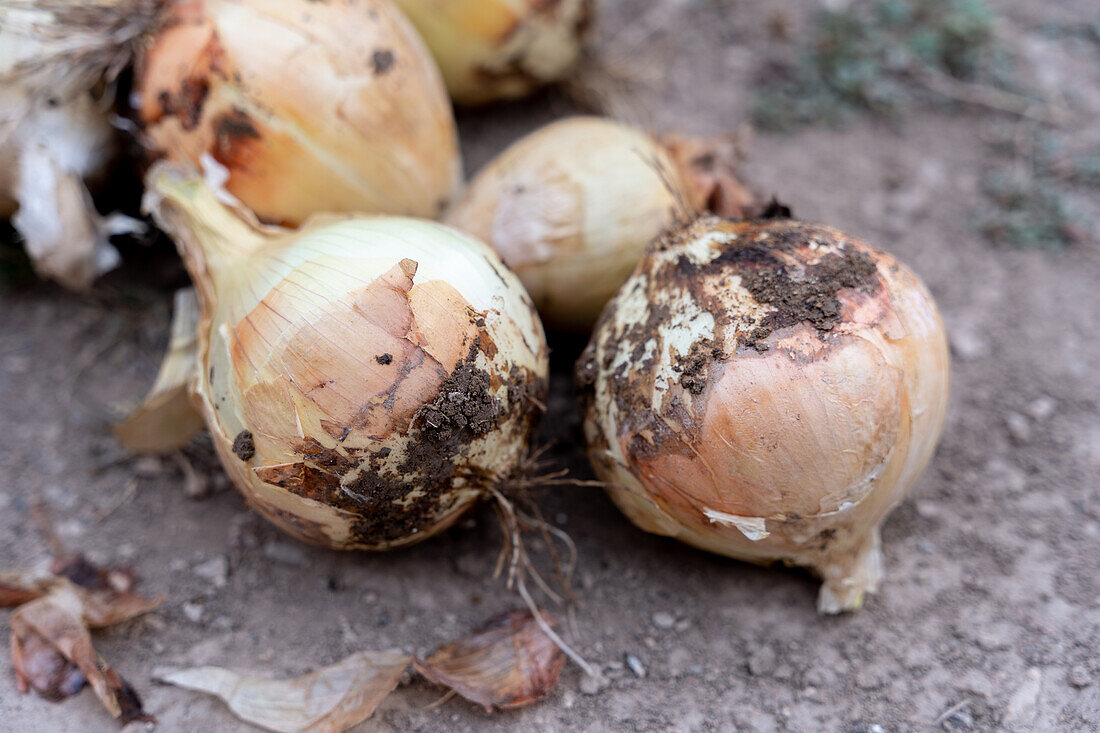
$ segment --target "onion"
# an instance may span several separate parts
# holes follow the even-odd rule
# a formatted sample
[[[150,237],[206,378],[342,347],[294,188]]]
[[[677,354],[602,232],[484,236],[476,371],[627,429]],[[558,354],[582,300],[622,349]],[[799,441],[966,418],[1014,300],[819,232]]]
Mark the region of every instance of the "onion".
[[[101,96],[92,96],[91,86],[112,81],[121,53],[114,45],[123,44],[137,31],[124,16],[138,16],[129,0],[98,0],[88,3],[58,4],[14,2],[0,6],[0,217],[11,216],[37,272],[74,289],[86,289],[96,277],[116,266],[120,257],[108,241],[111,235],[141,230],[139,222],[120,215],[101,217],[85,185],[97,182],[116,152],[116,139],[108,118],[112,100],[109,86]],[[92,35],[82,31],[88,13],[108,21]]]
[[[709,156],[716,145],[675,136],[668,146],[633,128],[599,117],[574,117],[552,123],[515,142],[480,171],[444,220],[491,245],[523,282],[548,326],[586,331],[634,267],[648,243],[676,219],[711,205],[722,204],[721,212],[740,217],[753,206],[753,198]]]
[[[326,217],[309,220],[293,233],[248,222],[220,204],[202,180],[162,166],[150,170],[148,205],[160,225],[174,237],[196,286],[203,312],[199,330],[199,370],[194,389],[218,453],[233,482],[259,512],[297,538],[336,548],[382,549],[417,542],[451,525],[472,503],[519,471],[547,384],[547,349],[540,322],[520,283],[486,246],[439,223],[395,217]]]
[[[470,105],[524,96],[547,83],[562,79],[574,67],[580,56],[583,40],[593,12],[593,0],[395,0],[421,33],[440,66],[449,92],[456,103]]]
[[[436,216],[459,188],[462,176],[455,123],[439,71],[415,30],[388,0],[190,0],[169,5],[138,64],[140,117],[153,144],[169,158],[196,166],[205,153],[228,168],[227,190],[268,222],[296,225],[315,212],[359,212]]]
[[[933,453],[945,416],[949,381],[948,352],[940,318],[931,296],[917,277],[896,259],[834,229],[785,220],[739,222],[704,216],[659,237],[606,310],[577,366],[590,460],[617,505],[639,527],[716,553],[760,563],[778,560],[810,568],[824,580],[817,607],[831,613],[859,608],[866,592],[875,590],[882,572],[878,525],[910,488]]]

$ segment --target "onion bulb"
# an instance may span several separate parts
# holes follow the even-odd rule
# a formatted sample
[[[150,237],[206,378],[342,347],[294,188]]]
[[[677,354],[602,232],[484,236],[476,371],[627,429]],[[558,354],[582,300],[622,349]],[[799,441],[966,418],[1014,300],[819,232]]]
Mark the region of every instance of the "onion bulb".
[[[949,376],[948,350],[936,305],[920,280],[896,259],[834,229],[786,220],[729,221],[707,216],[669,230],[652,244],[637,268],[605,310],[577,368],[590,461],[618,507],[640,528],[724,555],[760,563],[780,561],[809,568],[823,579],[818,608],[830,613],[858,608],[883,575],[878,525],[908,491],[932,455],[946,414]]]
[[[147,175],[148,205],[159,224],[175,239],[198,292],[202,313],[199,329],[199,370],[193,388],[222,464],[251,505],[278,526],[300,539],[335,548],[384,549],[423,540],[450,525],[481,496],[520,469],[547,384],[547,349],[540,322],[520,283],[488,248],[466,235],[434,222],[396,217],[325,217],[309,219],[295,232],[259,226],[221,205],[201,179],[161,164]]]
[[[446,222],[487,242],[522,280],[548,326],[576,330],[589,330],[604,306],[633,269],[648,243],[676,219],[720,200],[724,213],[740,217],[751,208],[754,199],[737,184],[741,196],[714,197],[712,191],[727,187],[715,182],[719,174],[696,163],[710,147],[677,137],[669,147],[641,131],[604,118],[575,117],[554,122],[517,141],[484,167],[444,218]]]
[[[559,80],[568,74],[579,59],[585,34],[592,16],[594,0],[394,0],[423,36],[440,67],[452,98],[458,104],[471,105],[524,96],[547,83]]]
[[[96,277],[116,266],[120,256],[108,240],[111,235],[141,230],[141,224],[122,215],[100,216],[86,186],[97,182],[114,156],[117,142],[108,117],[113,99],[109,88],[94,97],[91,88],[110,81],[117,68],[117,46],[139,31],[126,18],[142,17],[130,0],[97,0],[87,3],[12,2],[0,5],[0,217],[11,217],[37,273],[73,289],[86,289]],[[108,22],[95,35],[81,31],[88,13],[120,22]],[[109,39],[108,48],[100,48],[100,36]]]
[[[454,118],[439,71],[418,34],[389,0],[189,0],[168,5],[139,62],[137,99],[142,122],[153,145],[169,159],[197,167],[205,153],[229,170],[225,188],[265,221],[294,226],[316,212],[388,213],[435,217],[461,185],[462,173]]]

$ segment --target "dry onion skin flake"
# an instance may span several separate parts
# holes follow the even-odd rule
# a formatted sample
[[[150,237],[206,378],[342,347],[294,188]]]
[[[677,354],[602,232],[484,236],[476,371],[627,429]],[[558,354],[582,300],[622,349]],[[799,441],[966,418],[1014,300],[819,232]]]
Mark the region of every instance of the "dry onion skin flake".
[[[548,352],[538,316],[519,282],[487,247],[466,235],[434,222],[396,217],[324,217],[312,219],[293,232],[251,223],[220,203],[197,175],[183,175],[169,166],[157,166],[147,176],[148,204],[158,223],[175,239],[196,286],[203,312],[199,330],[199,371],[194,390],[221,461],[236,485],[256,510],[292,535],[309,542],[341,549],[382,549],[414,543],[447,528],[480,497],[519,470],[547,388]]]
[[[462,174],[455,123],[440,71],[409,21],[387,0],[191,0],[169,4],[139,58],[136,97],[142,122],[153,145],[169,159],[197,167],[206,154],[228,169],[226,189],[267,222],[295,226],[315,212],[381,213],[436,217],[459,189]]]
[[[560,80],[570,73],[580,58],[584,39],[594,11],[594,0],[399,0],[395,4],[407,15],[424,38],[439,65],[452,98],[457,104],[472,105],[525,96],[548,83]]]
[[[826,614],[858,609],[867,593],[875,591],[883,572],[878,526],[903,497],[931,458],[942,428],[948,399],[949,359],[943,327],[934,301],[921,281],[898,260],[836,230],[786,219],[739,222],[703,216],[689,224],[672,228],[656,241],[603,314],[577,369],[590,461],[618,507],[640,528],[721,554],[758,563],[783,562],[809,568],[823,580],[817,607]]]

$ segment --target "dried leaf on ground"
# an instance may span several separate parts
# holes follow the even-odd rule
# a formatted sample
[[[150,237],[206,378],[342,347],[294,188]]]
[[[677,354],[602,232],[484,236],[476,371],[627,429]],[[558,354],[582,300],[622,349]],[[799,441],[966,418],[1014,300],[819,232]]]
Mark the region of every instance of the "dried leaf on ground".
[[[365,651],[354,654],[335,664],[300,677],[286,680],[272,680],[242,675],[219,667],[205,667],[155,673],[155,678],[166,683],[211,694],[221,698],[238,718],[269,730],[287,733],[301,732],[334,733],[345,730],[370,717],[381,702],[396,686],[411,661],[410,656],[389,652]]]
[[[80,690],[86,680],[112,716],[126,723],[136,720],[153,720],[143,712],[140,700],[132,688],[95,652],[84,616],[86,593],[68,583],[55,587],[47,595],[18,607],[10,619],[12,658],[19,691],[24,693],[31,689],[49,701],[60,701]]]
[[[82,614],[83,620],[92,628],[100,628],[124,622],[154,609],[164,602],[162,598],[148,598],[132,592],[136,577],[130,568],[108,568],[96,565],[79,554],[55,561],[51,569],[55,576],[66,579],[77,587],[83,603]]]
[[[76,555],[53,562],[51,577],[34,578],[12,573],[0,577],[0,606],[18,606],[10,619],[12,660],[19,692],[32,690],[49,701],[58,702],[77,693],[89,682],[109,713],[124,722],[154,720],[145,714],[138,695],[94,650],[88,629],[119,623],[151,610],[161,603],[161,599],[149,599],[133,593],[134,576],[131,570],[103,568],[88,561],[82,556]]]
[[[53,583],[52,578],[31,578],[15,573],[0,574],[0,608],[10,608],[19,606],[41,597],[46,594]]]
[[[153,385],[141,404],[126,418],[114,426],[113,432],[122,445],[134,452],[167,452],[185,446],[203,427],[203,418],[191,403],[189,393],[190,384],[198,369],[198,349],[197,332],[200,316],[196,294],[192,287],[176,291],[169,344]]]
[[[424,660],[414,659],[415,668],[432,682],[452,689],[462,696],[491,710],[520,707],[540,700],[554,687],[566,660],[563,652],[543,630],[529,610],[517,610],[495,617],[466,637],[440,648]],[[542,617],[552,626],[555,622],[543,611]]]

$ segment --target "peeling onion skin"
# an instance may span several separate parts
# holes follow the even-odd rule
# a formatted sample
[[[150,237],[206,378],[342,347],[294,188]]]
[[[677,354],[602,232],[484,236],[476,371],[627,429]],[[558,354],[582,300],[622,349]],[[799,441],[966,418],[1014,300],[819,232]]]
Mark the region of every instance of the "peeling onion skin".
[[[295,226],[315,212],[380,213],[436,217],[461,187],[462,171],[453,113],[437,66],[409,21],[387,0],[332,0],[322,3],[305,0],[189,0],[168,6],[160,27],[139,59],[138,94],[140,118],[154,147],[169,159],[197,167],[201,156],[207,153],[230,171],[226,188],[267,222]]]
[[[574,117],[548,124],[511,145],[478,173],[443,220],[489,244],[521,279],[548,327],[579,331],[589,331],[604,306],[631,272],[648,243],[678,217],[678,201],[688,200],[688,190],[663,147],[645,133],[610,120],[593,117]]]
[[[789,220],[738,222],[705,216],[659,237],[603,314],[576,368],[590,461],[616,504],[638,527],[720,554],[759,563],[778,561],[811,568],[823,581],[817,607],[826,614],[857,609],[883,576],[878,525],[911,487],[931,457],[943,426],[949,390],[949,358],[943,327],[933,299],[918,278],[896,259],[836,230]]]
[[[547,386],[548,352],[538,316],[518,281],[489,249],[466,235],[434,222],[393,217],[317,217],[293,233],[250,225],[219,204],[197,178],[178,179],[154,167],[146,183],[161,199],[151,206],[159,224],[174,237],[197,287],[204,314],[198,337],[201,369],[193,389],[222,463],[252,507],[298,539],[334,548],[381,550],[419,542],[450,526],[482,496],[521,468]]]
[[[408,0],[395,0],[395,4],[408,16],[425,40],[441,69],[450,95],[457,104],[474,105],[526,96],[545,84],[562,79],[573,69],[580,57],[583,44],[594,10],[594,0]]]

